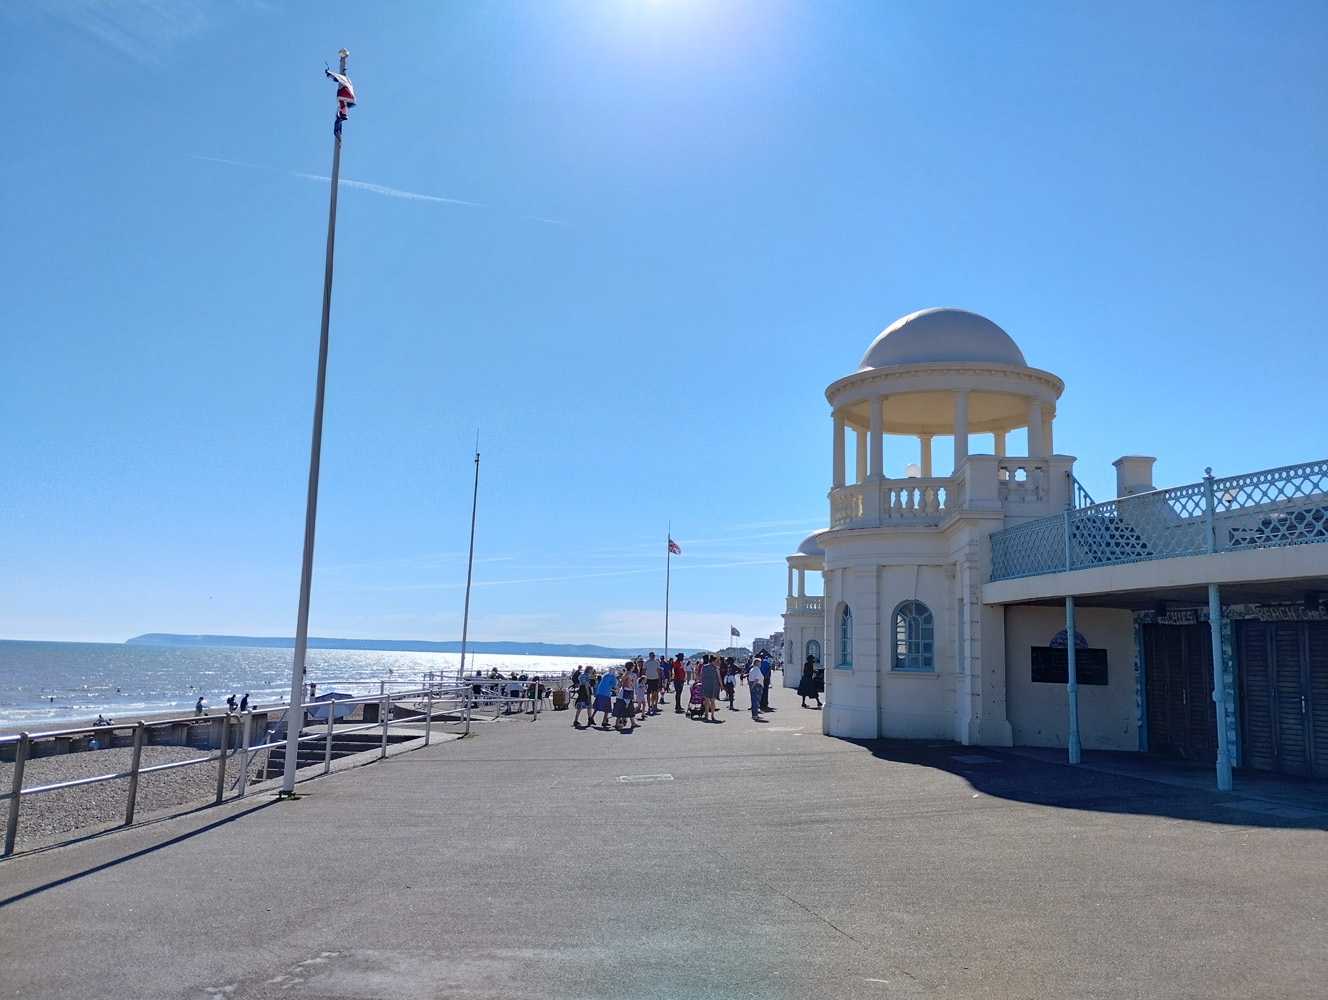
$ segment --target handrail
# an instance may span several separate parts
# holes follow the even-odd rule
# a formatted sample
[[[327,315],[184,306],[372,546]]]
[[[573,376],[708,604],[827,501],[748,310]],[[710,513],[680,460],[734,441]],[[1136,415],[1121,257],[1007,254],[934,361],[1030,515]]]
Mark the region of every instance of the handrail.
[[[1137,494],[1078,508],[997,531],[991,534],[992,582],[1085,568],[1255,548],[1278,547],[1328,541],[1328,464],[1327,460],[1214,479],[1209,469],[1201,482]]]
[[[245,794],[247,772],[259,752],[285,746],[285,739],[249,744],[254,714],[267,715],[281,706],[258,706],[243,714],[175,717],[157,720],[0,735],[0,745],[17,743],[10,791],[0,793],[0,801],[10,802],[2,858],[14,854],[21,803],[26,796],[129,778],[124,826],[133,824],[139,777],[147,774],[219,762],[215,805],[224,799],[227,760],[236,756],[247,757],[241,774],[231,788],[237,798]],[[386,757],[390,723],[414,724],[423,719],[425,727],[422,745],[428,745],[434,715],[458,713],[468,734],[473,709],[481,701],[498,712],[529,704],[532,720],[537,720],[543,708],[534,681],[513,681],[507,678],[464,678],[397,691],[388,690],[389,681],[382,682],[380,693],[306,704],[305,708],[328,706],[328,724],[323,732],[298,734],[296,743],[325,743],[324,774],[330,770],[331,746],[336,738],[377,729],[382,731],[379,757]],[[23,774],[34,743],[112,733],[126,730],[134,731],[132,763],[130,769],[24,788]],[[146,730],[181,725],[210,725],[222,723],[222,745],[218,751],[186,760],[141,765],[141,750]],[[378,721],[336,728],[336,708],[378,703],[380,709]],[[540,677],[545,698],[557,687],[565,687],[568,674]],[[423,711],[393,717],[403,702],[422,701]],[[230,726],[240,722],[241,746],[228,748]],[[522,696],[509,696],[505,690],[510,683],[522,687]],[[487,690],[477,699],[472,688],[479,683],[502,692]],[[287,708],[270,732],[275,732],[289,712]]]

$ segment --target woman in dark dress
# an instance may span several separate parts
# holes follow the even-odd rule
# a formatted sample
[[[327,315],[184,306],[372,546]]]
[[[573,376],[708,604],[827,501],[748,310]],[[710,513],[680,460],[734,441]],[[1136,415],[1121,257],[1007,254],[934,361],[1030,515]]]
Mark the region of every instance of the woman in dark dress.
[[[721,679],[718,658],[710,654],[706,654],[703,658],[700,676],[702,688],[703,708],[703,718],[707,721],[716,721],[715,716],[716,704],[721,688]]]
[[[816,701],[815,708],[822,708],[820,697],[820,685],[816,677],[814,656],[808,655],[803,667],[802,676],[796,690],[802,699],[802,707],[807,709],[806,697],[814,697]]]

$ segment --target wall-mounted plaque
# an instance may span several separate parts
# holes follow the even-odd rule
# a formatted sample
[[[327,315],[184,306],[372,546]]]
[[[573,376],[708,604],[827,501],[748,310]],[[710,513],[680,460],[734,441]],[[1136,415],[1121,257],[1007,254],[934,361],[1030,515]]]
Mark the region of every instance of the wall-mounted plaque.
[[[1052,683],[1064,685],[1068,683],[1068,650],[1063,647],[1031,647],[1032,681],[1036,683]],[[1108,685],[1108,672],[1107,649],[1076,648],[1076,675],[1079,685]]]

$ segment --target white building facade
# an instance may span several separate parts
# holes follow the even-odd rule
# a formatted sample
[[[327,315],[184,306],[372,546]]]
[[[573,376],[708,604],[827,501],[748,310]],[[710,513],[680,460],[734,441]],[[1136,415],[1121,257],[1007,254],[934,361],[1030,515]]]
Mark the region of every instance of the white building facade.
[[[1328,507],[1328,462],[1235,478],[1216,495],[1209,476],[1207,508],[1193,505],[1203,486],[1154,491],[1151,457],[1127,456],[1116,461],[1119,500],[1094,506],[1073,479],[1074,458],[1053,449],[1056,408],[1064,386],[1054,374],[1029,366],[1012,338],[993,322],[960,309],[928,309],[901,319],[874,340],[855,371],[826,389],[832,420],[829,526],[806,539],[788,561],[784,658],[798,667],[812,654],[826,669],[824,732],[837,737],[951,739],[964,744],[1064,746],[1076,761],[1081,748],[1139,751],[1180,737],[1186,755],[1212,754],[1220,766],[1241,763],[1241,744],[1267,735],[1242,729],[1261,688],[1239,669],[1237,647],[1282,642],[1232,625],[1241,614],[1295,620],[1303,654],[1297,665],[1308,689],[1322,686],[1320,727],[1304,734],[1311,765],[1295,773],[1328,774],[1328,622],[1316,595],[1328,591],[1328,543]],[[1200,706],[1206,635],[1210,719],[1174,716],[1175,688],[1194,687]],[[953,453],[933,463],[933,438],[947,438]],[[904,477],[885,475],[910,457]],[[1172,625],[1198,626],[1179,638]],[[1191,737],[1208,725],[1214,739]]]

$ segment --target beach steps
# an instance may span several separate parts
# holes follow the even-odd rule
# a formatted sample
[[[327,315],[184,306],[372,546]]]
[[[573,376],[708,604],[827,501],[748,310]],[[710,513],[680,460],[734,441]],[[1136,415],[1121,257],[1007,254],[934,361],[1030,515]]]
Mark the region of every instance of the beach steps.
[[[355,733],[333,734],[331,756],[334,761],[354,755],[381,751],[383,737],[380,731]],[[326,743],[322,740],[313,741],[307,739],[314,732],[306,731],[306,740],[301,745],[297,754],[297,769],[323,765],[326,758]],[[268,749],[266,767],[255,777],[255,781],[279,776],[284,772],[286,749],[284,744]],[[388,730],[387,740],[388,746],[419,739],[421,734]]]

